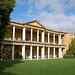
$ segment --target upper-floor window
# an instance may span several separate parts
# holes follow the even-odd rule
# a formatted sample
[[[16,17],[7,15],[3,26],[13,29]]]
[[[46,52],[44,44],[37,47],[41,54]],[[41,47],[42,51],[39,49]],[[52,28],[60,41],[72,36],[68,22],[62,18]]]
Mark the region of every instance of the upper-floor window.
[[[33,34],[34,36],[34,33]]]
[[[38,41],[41,42],[41,40]]]
[[[51,43],[52,43],[51,39],[50,42]]]
[[[47,41],[45,40],[44,40],[45,42]]]
[[[13,38],[13,36],[11,36],[11,41]]]
[[[31,40],[34,41],[34,39]]]
[[[27,38],[27,41],[29,41],[29,38]]]
[[[41,34],[38,35],[41,36]]]

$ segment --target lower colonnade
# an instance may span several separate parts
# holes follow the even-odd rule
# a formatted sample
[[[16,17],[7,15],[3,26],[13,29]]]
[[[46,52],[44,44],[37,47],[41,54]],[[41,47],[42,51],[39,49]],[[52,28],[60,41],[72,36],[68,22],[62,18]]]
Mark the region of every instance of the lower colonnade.
[[[13,60],[17,59],[15,58],[15,54],[18,52],[21,52],[22,54],[22,58],[23,60],[27,60],[40,59],[46,59],[55,58],[53,59],[58,58],[63,58],[63,56],[65,52],[65,48],[59,47],[53,47],[39,46],[25,45],[20,46],[18,45],[12,45],[12,51],[11,56],[12,54],[12,60]]]

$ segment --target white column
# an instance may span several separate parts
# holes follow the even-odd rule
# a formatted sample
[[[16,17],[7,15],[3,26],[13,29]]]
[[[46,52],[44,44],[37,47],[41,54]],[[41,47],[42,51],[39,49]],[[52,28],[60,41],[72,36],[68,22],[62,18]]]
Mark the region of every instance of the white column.
[[[44,59],[45,47],[42,47],[42,59]]]
[[[32,46],[30,46],[30,60],[32,60]]]
[[[59,36],[58,34],[58,39],[60,45],[61,43],[61,33]]]
[[[39,30],[37,30],[37,42],[39,42]]]
[[[50,47],[48,47],[48,60],[50,57]]]
[[[39,46],[37,46],[37,59],[39,59]]]
[[[25,40],[25,34],[26,28],[24,27],[23,29],[22,40]]]
[[[53,58],[55,58],[55,46],[53,49],[53,55],[54,53]]]
[[[61,48],[61,59],[63,55],[62,56],[63,52]]]
[[[55,45],[55,34],[53,34],[53,42]]]
[[[61,58],[61,48],[59,48],[59,58]]]
[[[48,33],[48,43],[50,43],[49,38],[50,40],[50,33]]]
[[[13,26],[13,40],[15,40],[15,26]]]
[[[14,45],[12,45],[12,60],[14,60]]]
[[[44,42],[44,30],[42,33],[42,42]]]
[[[31,27],[31,42],[33,38],[33,29]]]
[[[22,57],[24,61],[25,59],[25,46],[23,44],[22,49]]]

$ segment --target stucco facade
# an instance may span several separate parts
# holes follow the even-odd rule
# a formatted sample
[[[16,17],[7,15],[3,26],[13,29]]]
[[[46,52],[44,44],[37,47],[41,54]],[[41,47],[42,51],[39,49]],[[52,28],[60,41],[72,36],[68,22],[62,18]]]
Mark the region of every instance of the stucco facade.
[[[69,45],[71,42],[71,34],[74,39],[75,37],[75,35],[60,31],[57,31],[45,28],[44,26],[39,23],[40,22],[35,21],[24,23],[16,21],[11,20],[10,23],[10,27],[7,27],[13,32],[11,33],[5,38],[4,45],[7,46],[12,46],[12,51],[11,55],[12,59],[13,60],[17,59],[15,58],[15,54],[18,52],[21,52],[22,54],[22,58],[23,60],[27,60],[28,58],[28,60],[37,59],[43,59],[58,58],[63,58],[63,56],[65,53],[67,49],[68,51]]]

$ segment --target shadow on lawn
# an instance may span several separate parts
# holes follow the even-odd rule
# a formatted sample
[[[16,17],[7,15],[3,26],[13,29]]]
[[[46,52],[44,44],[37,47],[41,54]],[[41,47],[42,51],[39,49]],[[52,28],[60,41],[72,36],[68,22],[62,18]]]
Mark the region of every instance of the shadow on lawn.
[[[5,69],[8,68],[12,67],[16,64],[23,63],[25,61],[0,61],[0,75],[15,75],[15,74],[8,72],[4,72]]]

